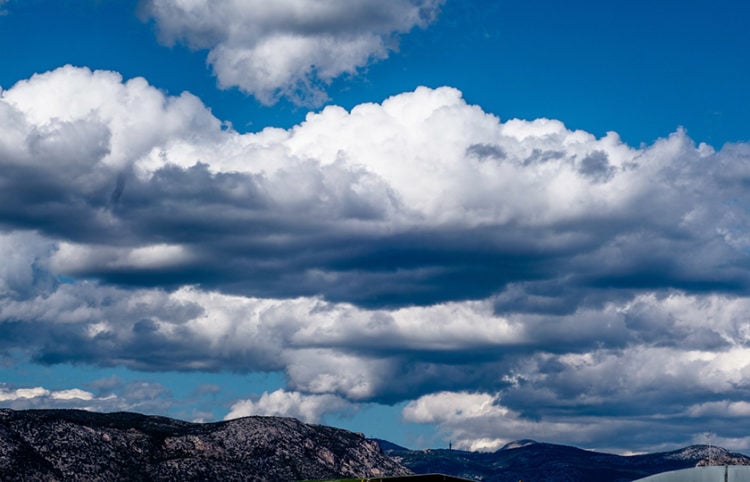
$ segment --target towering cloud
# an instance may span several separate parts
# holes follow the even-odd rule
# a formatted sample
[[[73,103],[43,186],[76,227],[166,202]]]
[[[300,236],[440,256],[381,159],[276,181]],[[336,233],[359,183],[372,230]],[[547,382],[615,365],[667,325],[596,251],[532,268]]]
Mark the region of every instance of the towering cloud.
[[[0,246],[7,261],[0,266],[0,347],[43,363],[73,362],[147,370],[272,371],[286,374],[286,389],[236,403],[230,414],[273,413],[272,406],[313,421],[325,413],[327,404],[346,411],[360,401],[406,402],[404,417],[414,422],[437,423],[465,447],[493,447],[507,439],[541,434],[570,441],[571,428],[582,444],[616,447],[649,424],[669,424],[643,444],[690,439],[695,423],[706,420],[741,440],[735,419],[750,395],[748,308],[748,144],[726,145],[718,152],[678,131],[650,146],[628,147],[613,132],[600,139],[551,119],[503,121],[464,101],[458,90],[422,88],[350,110],[330,106],[294,127],[241,134],[225,127],[194,95],[167,96],[140,78],[125,81],[116,73],[67,67],[32,77],[0,93]],[[46,389],[30,399],[83,395]],[[3,397],[19,397],[18,387],[6,388]]]
[[[747,145],[729,145],[718,153],[706,145],[695,146],[682,130],[639,150],[623,144],[613,132],[599,139],[550,119],[502,121],[466,103],[454,88],[420,89],[348,111],[331,106],[289,130],[268,128],[248,135],[226,130],[194,96],[167,97],[140,78],[122,82],[118,74],[66,67],[22,82],[1,94],[0,103],[2,183],[0,218],[9,227],[34,230],[56,242],[48,267],[56,273],[139,286],[197,284],[224,292],[265,297],[314,296],[371,307],[418,305],[495,296],[495,312],[570,313],[579,307],[628,298],[639,289],[674,289],[742,293],[748,285],[745,191]]]
[[[271,2],[256,0],[242,2],[203,0],[195,1],[173,0],[149,0],[144,3],[144,14],[156,20],[161,41],[171,45],[178,41],[187,43],[192,49],[209,49],[208,60],[223,88],[236,86],[255,97],[264,104],[274,104],[281,95],[302,104],[320,104],[326,97],[324,86],[343,74],[353,74],[372,61],[386,58],[398,45],[398,36],[416,27],[425,27],[434,19],[443,0],[393,0],[386,2],[374,0],[278,0]]]

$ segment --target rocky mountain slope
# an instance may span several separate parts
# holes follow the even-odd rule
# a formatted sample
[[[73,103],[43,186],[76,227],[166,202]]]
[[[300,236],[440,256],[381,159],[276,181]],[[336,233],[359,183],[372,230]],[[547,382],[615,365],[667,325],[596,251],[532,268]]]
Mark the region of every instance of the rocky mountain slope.
[[[225,422],[199,424],[132,413],[101,414],[75,410],[39,410],[17,411],[0,409],[0,480],[56,481],[123,480],[217,480],[282,481],[349,478],[358,479],[418,473],[442,473],[484,482],[516,482],[520,480],[594,482],[626,482],[656,473],[709,464],[709,447],[698,445],[671,452],[648,454],[627,457],[526,440],[511,443],[496,452],[483,453],[454,450],[410,450],[385,441],[369,440],[358,434],[325,426],[309,425],[290,418],[251,417]],[[715,465],[731,464],[750,465],[750,458],[711,446],[711,462]]]
[[[520,480],[531,480],[541,482],[626,482],[658,473],[709,464],[709,448],[704,445],[697,445],[670,452],[625,456],[588,451],[572,447],[524,440],[511,443],[496,452],[484,453],[455,450],[434,450],[414,451],[385,442],[380,442],[383,451],[416,473],[438,472],[484,482],[516,482]],[[711,464],[750,465],[750,457],[741,454],[731,453],[722,448],[713,446],[711,450]]]
[[[75,410],[37,410],[17,411],[2,409],[0,413],[0,480],[68,481],[81,480],[133,481],[142,480],[212,480],[289,481],[305,479],[328,479],[350,477],[373,477],[409,474],[408,470],[381,453],[378,444],[354,433],[329,427],[304,424],[294,419],[270,417],[250,417],[226,422],[195,424],[166,418],[127,413],[101,414]]]

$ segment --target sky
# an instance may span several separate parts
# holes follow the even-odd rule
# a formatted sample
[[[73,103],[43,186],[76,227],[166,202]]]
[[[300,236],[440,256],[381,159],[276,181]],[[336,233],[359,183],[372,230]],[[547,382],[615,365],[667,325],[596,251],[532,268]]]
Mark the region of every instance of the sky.
[[[648,2],[424,0],[0,0],[0,392],[0,406],[14,408],[81,408],[103,411],[127,410],[207,422],[252,415],[280,415],[342,427],[412,448],[445,447],[491,451],[514,439],[531,439],[623,453],[666,450],[705,441],[750,454],[744,421],[750,413],[750,124],[750,5],[729,0]]]

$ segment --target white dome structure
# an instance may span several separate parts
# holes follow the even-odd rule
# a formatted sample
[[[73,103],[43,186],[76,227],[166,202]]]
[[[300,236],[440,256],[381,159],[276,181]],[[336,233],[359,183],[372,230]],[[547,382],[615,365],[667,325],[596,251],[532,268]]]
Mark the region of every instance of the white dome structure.
[[[750,482],[750,466],[732,465],[726,465],[722,466],[707,466],[666,472],[639,479],[633,482]]]

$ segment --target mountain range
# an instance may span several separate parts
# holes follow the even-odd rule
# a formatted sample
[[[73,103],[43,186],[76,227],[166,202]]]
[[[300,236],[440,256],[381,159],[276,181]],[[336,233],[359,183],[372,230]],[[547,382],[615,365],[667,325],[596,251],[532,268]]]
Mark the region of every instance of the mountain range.
[[[518,482],[519,480],[541,482],[629,482],[652,474],[704,465],[750,465],[750,457],[715,446],[695,445],[673,451],[627,456],[596,452],[573,447],[526,440],[515,441],[494,452],[473,452],[443,449],[412,450],[379,440],[383,452],[418,474],[438,472],[483,482]]]
[[[353,479],[372,479],[413,474],[441,473],[483,482],[553,481],[598,482],[630,481],[656,473],[709,464],[721,465],[750,465],[750,457],[720,448],[697,445],[670,452],[625,456],[588,451],[573,447],[522,440],[509,444],[494,452],[473,452],[443,449],[411,450],[383,440],[367,439],[364,435],[326,426],[306,424],[291,418],[269,417],[251,417],[216,423],[191,423],[163,417],[124,412],[104,414],[78,410],[21,410],[0,409],[0,480],[31,481],[105,480],[109,481],[168,480],[192,481],[217,480],[275,481]]]

